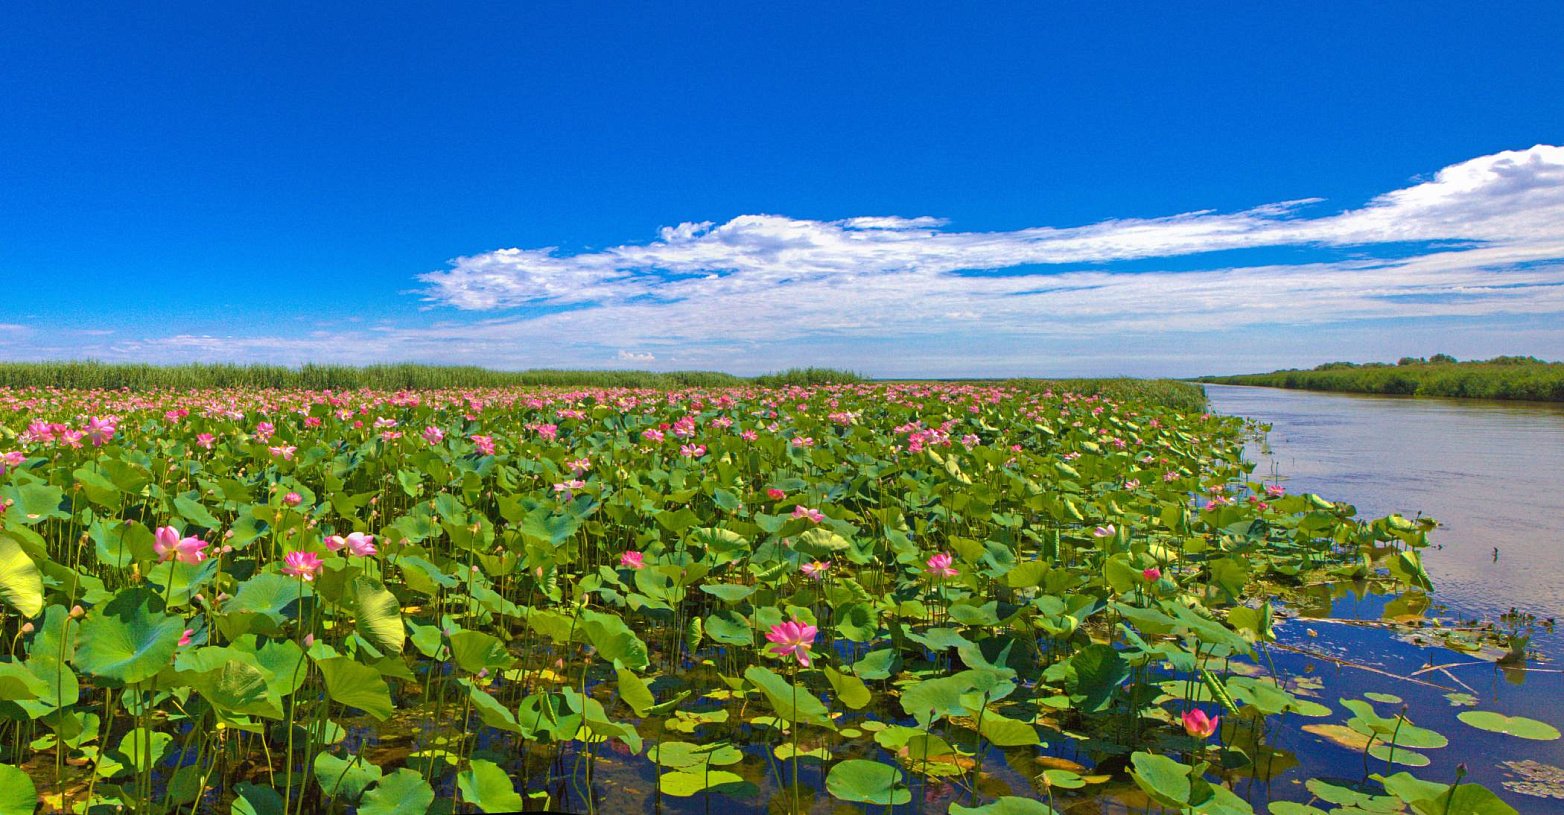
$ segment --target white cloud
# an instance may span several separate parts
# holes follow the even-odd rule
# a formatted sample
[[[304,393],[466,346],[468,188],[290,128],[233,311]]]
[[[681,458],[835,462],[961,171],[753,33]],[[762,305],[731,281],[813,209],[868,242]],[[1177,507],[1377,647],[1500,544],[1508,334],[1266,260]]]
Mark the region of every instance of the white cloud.
[[[649,298],[719,305],[724,299],[759,292],[791,302],[839,289],[902,289],[908,301],[926,296],[963,297],[986,288],[958,271],[999,270],[1035,264],[1077,264],[1173,257],[1223,250],[1287,246],[1361,246],[1412,241],[1441,241],[1522,247],[1564,239],[1564,147],[1539,146],[1523,151],[1507,151],[1444,168],[1428,181],[1380,196],[1361,208],[1322,217],[1300,217],[1298,209],[1318,199],[1271,204],[1236,213],[1197,212],[1160,218],[1115,220],[1074,228],[1039,227],[1005,232],[961,232],[940,230],[944,222],[936,218],[864,217],[818,222],[775,215],[743,215],[722,224],[688,223],[662,230],[656,241],[564,256],[552,249],[507,249],[454,260],[451,269],[421,275],[429,301],[466,310],[500,310],[524,306],[617,306]]]
[[[807,363],[840,364],[881,375],[945,375],[1061,371],[1038,361],[1110,347],[1125,364],[1099,373],[1170,371],[1173,359],[1193,360],[1183,374],[1222,367],[1196,363],[1216,353],[1231,354],[1263,333],[1293,332],[1303,353],[1313,337],[1366,338],[1392,320],[1408,343],[1450,336],[1440,325],[1507,325],[1522,342],[1505,346],[1498,328],[1470,347],[1406,348],[1404,352],[1564,354],[1564,153],[1564,147],[1541,146],[1474,158],[1352,209],[1326,213],[1317,199],[1280,202],[1233,213],[1206,212],[1000,232],[957,232],[935,217],[862,217],[822,222],[763,214],[663,228],[652,241],[572,254],[548,248],[500,250],[456,259],[447,270],[420,275],[426,301],[461,317],[433,325],[352,326],[296,337],[186,335],[122,340],[84,350],[102,358],[369,362],[399,360],[497,365],[602,367],[605,363],[716,368],[747,372]],[[1201,253],[1269,247],[1313,247],[1312,261],[1233,263],[1232,256],[1192,257]],[[1137,261],[1134,273],[1101,266],[1113,261]],[[540,348],[537,359],[516,357],[516,348]]]

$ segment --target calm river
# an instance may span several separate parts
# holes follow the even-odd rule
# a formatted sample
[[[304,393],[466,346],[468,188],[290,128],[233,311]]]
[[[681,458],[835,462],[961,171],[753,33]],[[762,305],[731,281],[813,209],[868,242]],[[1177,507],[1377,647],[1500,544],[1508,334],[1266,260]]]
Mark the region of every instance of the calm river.
[[[1321,393],[1265,388],[1207,385],[1213,410],[1272,424],[1268,452],[1256,446],[1249,451],[1258,475],[1270,475],[1273,466],[1291,492],[1316,492],[1328,498],[1354,503],[1362,515],[1375,517],[1398,512],[1409,517],[1421,513],[1442,523],[1424,560],[1440,599],[1456,612],[1489,618],[1514,607],[1546,617],[1564,616],[1564,405],[1492,402]]]
[[[1213,410],[1271,424],[1267,439],[1249,450],[1258,477],[1276,473],[1292,492],[1316,492],[1331,499],[1353,503],[1364,517],[1424,514],[1441,522],[1423,555],[1438,605],[1429,614],[1450,621],[1466,618],[1493,621],[1513,607],[1548,619],[1564,613],[1564,406],[1337,394],[1262,388],[1207,385]],[[1322,702],[1372,692],[1404,697],[1414,720],[1450,736],[1451,746],[1431,753],[1432,766],[1416,771],[1420,777],[1450,782],[1459,763],[1468,765],[1472,779],[1491,787],[1522,813],[1564,813],[1564,741],[1532,741],[1478,731],[1455,719],[1474,699],[1484,709],[1537,718],[1564,729],[1564,633],[1537,629],[1530,646],[1539,657],[1522,670],[1504,668],[1443,647],[1415,647],[1383,630],[1303,618],[1278,627],[1281,645],[1295,649],[1284,661],[1286,669],[1318,678]],[[1307,800],[1309,793],[1291,785],[1312,775],[1353,775],[1354,753],[1309,733],[1290,730],[1278,739],[1301,765],[1273,782],[1270,792],[1277,797]],[[1345,598],[1336,602],[1330,617],[1375,618],[1384,598]]]

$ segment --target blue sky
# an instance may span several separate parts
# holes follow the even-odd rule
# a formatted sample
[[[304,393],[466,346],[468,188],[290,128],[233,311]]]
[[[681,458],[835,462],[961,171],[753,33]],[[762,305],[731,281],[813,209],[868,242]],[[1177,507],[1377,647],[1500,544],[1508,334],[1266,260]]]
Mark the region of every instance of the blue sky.
[[[1462,357],[1515,353],[1564,358],[1564,149],[1563,3],[1381,3],[1316,11],[1303,4],[1202,4],[1190,11],[1120,4],[995,6],[955,13],[946,5],[653,6],[320,4],[99,6],[38,3],[9,10],[0,41],[0,359],[458,362],[504,367],[718,368],[747,374],[797,364],[835,364],[885,376],[1053,374],[1198,374],[1447,352]]]

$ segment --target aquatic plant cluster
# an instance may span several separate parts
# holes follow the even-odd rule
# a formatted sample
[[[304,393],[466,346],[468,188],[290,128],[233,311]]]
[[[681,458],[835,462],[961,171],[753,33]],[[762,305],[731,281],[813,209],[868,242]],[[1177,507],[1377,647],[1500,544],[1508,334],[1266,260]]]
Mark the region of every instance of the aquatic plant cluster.
[[[307,813],[501,812],[549,806],[603,811],[704,810],[722,800],[789,813],[849,806],[989,815],[1051,813],[1090,796],[1190,812],[1252,813],[1250,778],[1268,778],[1267,722],[1279,716],[1329,717],[1333,710],[1264,666],[1279,597],[1302,583],[1369,578],[1426,590],[1419,552],[1430,524],[1395,517],[1363,522],[1346,506],[1249,480],[1238,419],[1092,396],[999,386],[907,384],[681,390],[185,391],[0,390],[0,811]],[[1363,739],[1363,782],[1308,784],[1312,800],[1269,803],[1271,813],[1384,811],[1512,813],[1482,786],[1397,772],[1444,738],[1351,699],[1345,729]]]
[[[1201,381],[1235,385],[1251,385],[1309,390],[1505,400],[1564,401],[1564,362],[1548,362],[1532,357],[1498,357],[1488,360],[1458,361],[1448,355],[1437,354],[1429,358],[1404,358],[1396,365],[1372,363],[1358,364],[1341,362],[1327,363],[1310,370],[1287,370],[1258,374],[1204,377]]]

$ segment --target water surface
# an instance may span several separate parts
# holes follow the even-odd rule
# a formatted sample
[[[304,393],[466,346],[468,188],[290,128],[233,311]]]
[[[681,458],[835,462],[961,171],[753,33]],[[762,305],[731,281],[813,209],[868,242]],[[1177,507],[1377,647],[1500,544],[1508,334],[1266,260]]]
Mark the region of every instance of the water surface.
[[[1441,522],[1424,557],[1439,599],[1457,612],[1490,619],[1514,607],[1545,617],[1564,616],[1564,405],[1323,393],[1255,387],[1207,385],[1213,410],[1251,418],[1273,425],[1265,444],[1250,445],[1257,476],[1276,472],[1292,492],[1313,492],[1355,504],[1361,515],[1375,517],[1398,512],[1409,517],[1422,513]]]

